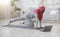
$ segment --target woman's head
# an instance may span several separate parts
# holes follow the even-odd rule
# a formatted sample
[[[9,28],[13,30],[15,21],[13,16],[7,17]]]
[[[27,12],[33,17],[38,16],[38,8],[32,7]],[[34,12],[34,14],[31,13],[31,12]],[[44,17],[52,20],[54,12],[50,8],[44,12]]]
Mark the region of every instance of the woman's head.
[[[40,6],[39,8],[40,12],[44,12],[45,10],[45,6]]]

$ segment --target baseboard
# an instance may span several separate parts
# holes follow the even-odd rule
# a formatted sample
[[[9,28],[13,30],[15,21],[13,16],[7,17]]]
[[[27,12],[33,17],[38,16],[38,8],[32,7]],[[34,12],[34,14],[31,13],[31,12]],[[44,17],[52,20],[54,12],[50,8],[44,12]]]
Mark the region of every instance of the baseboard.
[[[45,21],[41,21],[44,23],[60,23],[60,20],[43,20]]]

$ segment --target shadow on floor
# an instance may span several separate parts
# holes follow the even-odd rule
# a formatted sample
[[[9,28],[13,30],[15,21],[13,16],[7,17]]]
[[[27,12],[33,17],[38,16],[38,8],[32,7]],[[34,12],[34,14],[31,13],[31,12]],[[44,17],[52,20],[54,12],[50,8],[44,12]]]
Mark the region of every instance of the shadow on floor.
[[[14,25],[6,25],[1,27],[7,27],[18,28],[29,29],[35,29],[35,27],[30,26],[26,26]]]
[[[28,29],[37,29],[35,27],[30,26],[26,26],[14,25],[6,25],[2,27],[6,27],[17,28]],[[39,30],[43,32],[50,32],[52,28],[52,26],[46,26],[40,29],[37,30]]]

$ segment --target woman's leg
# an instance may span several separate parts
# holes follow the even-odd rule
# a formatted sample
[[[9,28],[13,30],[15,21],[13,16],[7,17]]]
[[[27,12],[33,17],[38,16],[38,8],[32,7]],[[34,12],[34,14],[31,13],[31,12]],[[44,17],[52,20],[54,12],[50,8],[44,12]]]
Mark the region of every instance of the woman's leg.
[[[41,28],[41,21],[38,20],[37,25],[36,23],[36,28],[39,29]]]
[[[32,20],[30,19],[26,19],[25,24],[32,27],[33,25],[34,27],[34,24]]]
[[[25,16],[23,16],[13,19],[11,19],[10,22],[11,23],[16,21],[25,20]]]

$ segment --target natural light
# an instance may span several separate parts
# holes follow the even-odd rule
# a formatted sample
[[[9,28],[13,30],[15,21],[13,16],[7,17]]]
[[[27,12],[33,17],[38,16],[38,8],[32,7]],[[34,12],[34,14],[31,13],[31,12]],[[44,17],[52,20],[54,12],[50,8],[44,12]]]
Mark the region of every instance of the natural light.
[[[59,11],[55,10],[52,10],[50,14],[53,15],[54,13],[54,15]]]
[[[10,2],[10,0],[0,0],[0,5],[8,5]]]

